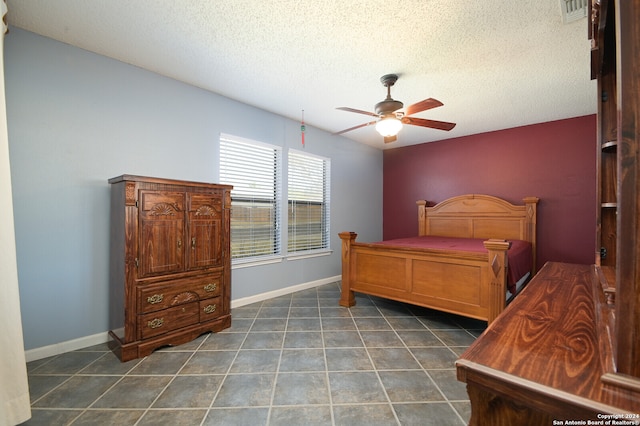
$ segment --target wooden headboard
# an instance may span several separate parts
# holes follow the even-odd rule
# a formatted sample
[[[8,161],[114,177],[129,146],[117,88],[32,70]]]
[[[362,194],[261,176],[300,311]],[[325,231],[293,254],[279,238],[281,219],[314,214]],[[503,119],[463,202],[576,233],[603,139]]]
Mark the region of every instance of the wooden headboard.
[[[418,209],[418,227],[420,236],[428,235],[486,239],[523,240],[531,242],[535,259],[536,245],[537,204],[540,198],[534,197],[527,197],[523,199],[524,205],[514,205],[502,199],[490,195],[468,194],[450,198],[439,203],[432,207],[427,207],[425,200],[417,201]]]

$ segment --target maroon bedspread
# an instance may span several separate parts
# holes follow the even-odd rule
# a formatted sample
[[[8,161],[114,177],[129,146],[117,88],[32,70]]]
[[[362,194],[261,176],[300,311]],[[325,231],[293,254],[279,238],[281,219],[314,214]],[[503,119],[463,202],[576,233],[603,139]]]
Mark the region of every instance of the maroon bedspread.
[[[418,237],[403,238],[383,241],[373,243],[376,244],[413,248],[425,248],[464,251],[471,252],[486,253],[487,251],[483,244],[484,239],[473,239],[449,237],[431,236],[422,236]],[[509,267],[508,270],[507,285],[510,292],[514,295],[516,282],[532,269],[532,247],[531,243],[521,240],[510,240],[511,246],[507,253]]]

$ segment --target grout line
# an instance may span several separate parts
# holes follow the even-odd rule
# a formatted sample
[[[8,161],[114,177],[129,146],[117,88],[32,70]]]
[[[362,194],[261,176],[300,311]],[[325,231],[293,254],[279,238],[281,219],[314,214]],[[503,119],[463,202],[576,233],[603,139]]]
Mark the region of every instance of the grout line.
[[[356,329],[361,340],[370,362],[373,368],[373,372],[374,372],[378,380],[378,382],[387,400],[387,403],[398,425],[402,425],[401,424],[395,409],[393,407],[393,403],[388,393],[380,376],[379,371],[369,351],[369,348],[363,338],[359,327],[353,316],[352,316]],[[374,306],[378,311],[382,317],[387,323],[391,329],[395,331],[391,325],[388,321],[383,313],[371,298],[367,296]],[[365,330],[368,331],[377,331],[375,330]]]
[[[335,424],[334,405],[332,396],[330,379],[329,374],[329,368],[326,349],[326,345],[324,331],[322,312],[320,305],[320,298],[318,298],[318,301],[320,329],[321,338],[323,355],[325,367],[325,379],[327,384],[327,388],[329,403],[329,409],[330,413],[331,425],[334,426]]]
[[[429,372],[431,370],[443,371],[451,369],[429,369],[425,368],[415,355],[411,349],[401,337],[398,333],[398,330],[391,324],[386,315],[383,314],[383,316],[400,341],[401,341],[406,349],[417,363],[430,381],[440,394],[443,399],[464,424],[464,421],[449,399]],[[408,311],[412,314],[411,318],[415,318],[420,323],[433,335],[446,347],[453,352],[453,350],[435,333],[428,327],[427,323],[423,321],[410,310]],[[444,402],[442,401],[425,401],[428,402]],[[458,355],[454,353],[457,357]],[[399,419],[398,421],[400,425]]]
[[[238,347],[235,355],[230,362],[226,372],[223,376],[222,380],[219,385],[212,399],[200,424],[202,426],[208,417],[212,410],[214,410],[213,405],[221,391],[226,380],[234,363],[237,358],[240,351],[247,339],[250,331],[253,326],[257,320],[259,314],[261,309],[264,302],[259,302],[260,306],[257,311],[246,331],[244,331],[245,335]]]
[[[137,420],[137,425],[152,411],[172,412],[177,410],[204,411],[200,425],[206,424],[209,417],[218,410],[266,409],[266,425],[274,421],[274,408],[299,408],[328,407],[332,426],[337,422],[335,411],[336,407],[363,406],[384,406],[390,408],[397,424],[400,424],[400,411],[396,412],[395,405],[446,404],[460,422],[464,423],[463,412],[459,412],[453,404],[469,403],[468,399],[449,399],[433,377],[442,377],[448,387],[448,374],[435,372],[456,370],[453,365],[448,368],[425,368],[419,361],[413,350],[428,348],[448,349],[457,359],[459,350],[467,346],[455,346],[465,341],[452,340],[452,345],[446,344],[447,336],[440,337],[437,333],[454,330],[462,331],[475,339],[474,331],[482,331],[481,327],[465,322],[447,314],[424,315],[424,311],[405,304],[400,305],[407,313],[393,311],[394,301],[388,310],[386,300],[358,294],[360,305],[354,309],[337,306],[340,288],[337,282],[329,286],[320,288],[332,290],[322,292],[315,288],[288,295],[287,307],[267,300],[236,309],[245,310],[247,317],[237,318],[243,324],[236,330],[208,334],[192,349],[166,351],[166,353],[189,353],[182,365],[172,374],[160,374],[156,373],[136,374],[134,370],[147,360],[148,356],[137,361],[126,372],[115,374],[86,372],[89,368],[109,356],[110,352],[103,350],[88,351],[104,353],[73,374],[39,372],[63,355],[57,355],[45,361],[35,361],[28,376],[67,376],[63,381],[41,395],[31,403],[33,411],[63,411],[74,412],[69,424],[80,421],[90,412],[105,411],[111,412],[134,411],[141,413]],[[266,371],[245,372],[239,371],[232,372],[232,367],[239,357],[241,349],[245,355],[253,351],[268,350],[279,351],[279,355],[273,352],[271,360],[277,360],[268,404],[257,406],[219,407],[214,406],[228,377],[238,375],[265,375]],[[166,407],[152,408],[196,355],[210,352],[213,356],[220,351],[227,352],[230,360],[224,372],[213,373],[205,372],[192,374],[199,376],[217,376],[221,378],[208,407]],[[146,408],[95,408],[96,403],[126,378],[127,377],[162,376],[171,378]],[[85,408],[33,407],[36,403],[54,392],[74,377],[111,376],[117,380]],[[328,403],[304,404],[274,405],[279,380],[284,373],[312,373],[325,378]],[[399,371],[423,372],[442,399],[433,401],[404,401],[394,402],[383,383],[381,373]],[[337,402],[333,399],[330,377],[337,378],[340,373],[374,373],[386,399],[375,402]],[[372,370],[340,370],[330,369],[328,358],[328,349],[351,349],[364,350]],[[406,368],[398,369],[392,364],[387,368],[377,368],[370,349],[406,349],[417,364],[416,368]],[[313,350],[320,357],[320,349],[325,368],[282,371],[285,351],[297,351]],[[341,325],[341,321],[348,321],[357,335],[354,339],[354,344],[359,340],[362,346],[327,346],[328,333],[347,332]],[[256,347],[243,349],[251,335],[281,333],[279,348]],[[425,331],[431,334],[440,345],[409,346],[407,341],[400,336],[405,332]],[[308,339],[312,337],[301,333],[319,333],[320,341],[315,344],[315,337],[307,341],[314,342],[298,347],[298,343],[287,348],[287,335]],[[216,346],[205,347],[211,343],[217,334],[244,336],[230,339],[234,344],[228,348]],[[395,337],[396,343],[383,340],[371,346],[366,345],[363,335],[370,332],[372,338]],[[372,318],[379,318],[389,329],[381,330],[376,326],[369,330],[365,323]],[[271,324],[283,330],[252,330],[264,320],[263,325]],[[286,310],[286,315],[259,318],[264,315],[278,312],[270,308]],[[318,321],[318,327],[306,328],[304,322],[312,319]],[[317,309],[317,316],[306,316],[305,309]],[[335,310],[329,299],[335,301],[335,308],[347,309],[347,313]],[[426,345],[430,340],[419,340],[417,344]],[[383,331],[393,332],[389,334],[374,335]],[[417,322],[414,329],[409,320]],[[463,333],[453,337],[464,337]],[[324,320],[329,320],[326,328]],[[323,411],[327,408],[317,408]]]
[[[292,295],[289,303],[288,312],[287,316],[285,320],[285,324],[280,350],[280,355],[279,355],[273,382],[272,387],[269,406],[267,412],[267,425],[269,424],[271,417],[272,411],[275,395],[277,385],[279,377],[280,367],[282,360],[286,336],[286,332],[288,328],[290,315],[293,302],[293,297]]]
[[[185,366],[195,355],[199,349],[210,336],[210,334],[204,338],[192,352],[190,356],[185,360],[181,367],[177,370],[173,376],[164,387],[156,396],[133,426],[137,426],[140,422],[143,417],[148,413],[151,408],[159,399],[169,387],[173,383]],[[182,352],[180,351],[167,351],[168,353],[175,352]],[[133,369],[129,370],[132,371]]]

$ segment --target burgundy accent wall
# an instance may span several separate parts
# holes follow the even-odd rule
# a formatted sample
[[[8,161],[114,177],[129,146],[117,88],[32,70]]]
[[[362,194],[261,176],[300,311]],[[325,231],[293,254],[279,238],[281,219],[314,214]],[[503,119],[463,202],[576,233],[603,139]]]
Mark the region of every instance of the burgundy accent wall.
[[[417,235],[417,213],[416,200],[425,199],[430,203],[436,203],[457,195],[478,193],[496,196],[515,204],[521,204],[524,197],[535,196],[540,198],[538,205],[537,262],[539,268],[547,261],[592,264],[595,258],[596,196],[595,173],[596,115],[585,116],[428,143],[383,151],[383,239],[390,239]]]

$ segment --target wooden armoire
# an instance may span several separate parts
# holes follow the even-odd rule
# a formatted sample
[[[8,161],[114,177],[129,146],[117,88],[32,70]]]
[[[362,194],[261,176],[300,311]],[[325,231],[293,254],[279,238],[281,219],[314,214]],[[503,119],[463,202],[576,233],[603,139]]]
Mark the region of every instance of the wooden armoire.
[[[110,345],[122,362],[145,356],[163,346],[185,343],[208,331],[219,331],[231,325],[230,307],[231,285],[230,250],[230,228],[231,186],[127,175],[111,178],[110,281]]]
[[[598,92],[596,186],[596,253],[594,265],[582,265],[548,262],[536,275],[522,292],[456,362],[458,379],[466,383],[472,409],[470,425],[640,424],[640,4],[640,0],[590,0],[591,77],[597,80]]]

